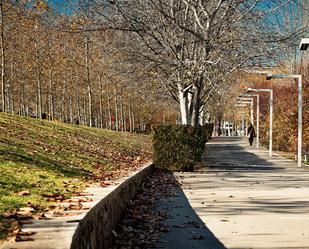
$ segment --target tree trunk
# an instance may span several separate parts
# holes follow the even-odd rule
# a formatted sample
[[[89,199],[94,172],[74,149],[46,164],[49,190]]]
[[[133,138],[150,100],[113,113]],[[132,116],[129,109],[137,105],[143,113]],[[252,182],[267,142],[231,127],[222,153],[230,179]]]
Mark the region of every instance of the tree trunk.
[[[76,103],[77,107],[76,105],[77,111],[77,117],[78,115],[77,120],[79,126],[81,123],[81,116],[80,103],[80,99],[78,93],[76,96]]]
[[[93,114],[92,97],[92,86],[90,80],[90,76],[89,59],[89,38],[87,35],[85,38],[85,45],[86,55],[85,59],[86,67],[86,77],[88,96],[88,104],[89,122],[89,126],[92,127],[93,125]]]
[[[115,86],[115,130],[118,131],[119,131],[119,124],[118,109],[118,101],[117,90]]]
[[[194,91],[193,104],[192,120],[191,122],[193,127],[198,127],[199,125],[199,117],[201,105],[201,98],[200,100],[202,81],[203,81],[203,77],[201,77],[196,80],[195,84],[193,84],[193,88],[192,90]]]
[[[108,118],[109,120],[108,129],[112,129],[112,120],[111,107],[110,98],[108,92],[107,94],[108,108]]]
[[[109,123],[108,116],[108,112],[107,108],[104,108],[104,118],[105,116],[104,120],[103,124],[104,122],[104,127],[101,127],[107,129],[108,129]]]
[[[49,81],[48,98],[48,104],[49,120],[53,120],[54,119],[53,114],[53,95],[52,91],[53,81],[52,74],[52,70],[49,70]]]
[[[135,130],[135,116],[133,112],[132,113],[132,132],[136,131]]]
[[[72,97],[70,97],[69,100],[69,110],[70,120],[70,124],[73,124],[73,108]]]
[[[14,114],[16,109],[15,108],[15,90],[14,85],[11,85],[11,113]]]
[[[25,107],[26,109],[25,100],[25,84],[24,80],[22,80],[21,87],[21,96],[22,94],[21,99],[21,105],[22,115],[25,116],[26,116]]]
[[[99,103],[100,119],[100,128],[103,129],[103,120],[104,122],[103,117],[103,88],[100,74],[98,77],[99,81],[100,89],[100,96]]]
[[[132,128],[132,109],[131,111],[132,108],[131,99],[129,99],[129,115],[128,113],[129,117],[129,131],[132,132],[133,131]]]
[[[1,94],[2,100],[1,98],[2,104],[2,111],[5,112],[6,112],[6,91],[5,72],[5,57],[4,38],[4,26],[3,7],[3,0],[0,0],[0,26],[1,24],[0,41],[1,59]]]
[[[120,96],[120,109],[121,117],[120,121],[121,129],[122,133],[124,130],[124,112],[123,107],[124,109],[123,105],[123,101],[122,94]]]
[[[123,123],[124,131],[127,131],[127,127],[126,116],[126,110],[124,107],[123,116]]]
[[[10,70],[10,79],[8,80],[7,89],[7,111],[8,113],[12,113],[12,104],[13,92],[12,88],[13,90],[13,61],[11,61]]]
[[[187,92],[187,115],[188,125],[192,125],[192,121],[194,105],[193,103],[194,101],[194,93],[195,95],[194,89]]]
[[[204,111],[202,111],[204,110],[200,111],[200,115],[199,122],[200,126],[203,126],[204,124]]]
[[[86,103],[86,99],[84,97],[83,100],[83,107],[84,117],[83,124],[86,125],[87,125],[88,116],[87,113]]]
[[[36,23],[35,28],[36,36],[34,44],[35,50],[35,55],[37,70],[37,108],[37,115],[36,113],[37,118],[41,119],[42,117],[42,96],[41,77],[41,71],[39,53],[38,43],[39,39],[38,34],[38,27]]]
[[[79,86],[78,82],[79,84],[79,79],[77,75],[76,89],[75,93],[76,97],[76,101],[77,117],[77,122],[79,126],[81,123],[81,112],[80,101]]]
[[[182,123],[183,125],[187,125],[188,123],[188,116],[187,99],[187,95],[183,90],[182,86],[179,83],[178,85],[178,90],[179,100],[181,116]]]
[[[66,117],[65,116],[65,110],[66,94],[66,79],[64,79],[62,93],[61,108],[61,121],[64,122],[65,122]]]

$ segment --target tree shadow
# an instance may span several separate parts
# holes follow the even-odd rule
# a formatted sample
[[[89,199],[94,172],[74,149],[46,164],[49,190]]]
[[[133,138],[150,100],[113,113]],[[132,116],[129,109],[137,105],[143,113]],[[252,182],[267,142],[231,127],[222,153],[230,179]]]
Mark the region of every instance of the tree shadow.
[[[159,212],[166,212],[169,218],[162,222],[164,226],[166,226],[168,232],[161,235],[160,239],[154,248],[171,249],[188,249],[192,248],[199,249],[226,249],[226,248],[204,223],[199,217],[191,206],[186,196],[180,187],[175,187],[175,196],[163,199],[159,202],[156,208]]]
[[[206,168],[201,169],[201,171],[213,170],[224,171],[256,171],[263,172],[284,170],[284,167],[276,165],[270,161],[247,150],[248,148],[255,151],[255,146],[245,148],[239,145],[239,142],[243,140],[238,137],[222,137],[218,138],[214,138],[213,141],[221,140],[222,144],[218,144],[214,143],[207,144],[205,152],[203,156],[202,155],[202,160]],[[266,150],[265,153],[269,153]]]
[[[89,179],[93,176],[92,172],[82,168],[74,167],[70,164],[58,161],[59,160],[51,159],[48,155],[48,153],[45,154],[39,153],[35,155],[31,155],[27,153],[21,149],[13,149],[9,150],[8,148],[2,149],[0,146],[0,156],[1,160],[11,162],[18,164],[18,163],[22,163],[26,164],[30,166],[34,166],[68,177],[81,177]]]
[[[253,146],[249,147],[243,143],[240,146],[241,138],[221,138],[214,138],[206,147],[206,151],[203,157],[205,167],[199,168],[197,172],[177,174],[178,179],[183,184],[182,189],[176,188],[177,197],[163,200],[158,205],[158,210],[167,212],[172,217],[163,223],[172,230],[159,238],[163,242],[157,244],[157,248],[170,249],[209,248],[220,249],[226,247],[209,228],[202,228],[204,225],[203,220],[212,219],[222,219],[222,229],[230,223],[229,219],[233,220],[240,216],[244,219],[256,216],[275,217],[279,215],[288,219],[295,215],[296,219],[307,216],[309,209],[309,199],[305,197],[303,193],[296,194],[295,189],[302,187],[309,188],[308,178],[309,174],[308,170],[295,167],[294,162],[283,160],[278,156],[273,156],[276,162],[271,161],[267,151],[256,150]],[[280,236],[279,232],[270,230],[262,234],[256,234],[252,231],[244,231],[243,238],[271,239],[267,236]],[[269,248],[277,249],[308,248],[288,245],[283,247],[271,246]],[[203,240],[193,240],[194,235],[202,235]],[[285,192],[290,191],[295,194],[290,195]],[[215,144],[219,140],[224,142],[220,144]],[[246,190],[250,195],[243,194]],[[269,194],[263,196],[264,191]],[[235,190],[236,196],[232,196]],[[275,191],[280,191],[280,195]],[[236,234],[230,236],[240,236]],[[244,249],[248,247],[238,247]]]

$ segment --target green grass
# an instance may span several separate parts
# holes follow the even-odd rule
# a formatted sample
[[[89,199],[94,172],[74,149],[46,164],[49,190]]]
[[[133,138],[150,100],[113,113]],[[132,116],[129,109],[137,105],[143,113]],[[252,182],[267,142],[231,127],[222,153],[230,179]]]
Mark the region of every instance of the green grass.
[[[128,171],[137,164],[136,158],[139,157],[138,163],[149,161],[151,154],[151,140],[149,136],[132,134],[79,126],[69,125],[57,122],[53,122],[0,113],[0,224],[1,222],[1,214],[13,212],[30,203],[39,210],[46,208],[50,204],[45,196],[49,194],[58,194],[69,198],[74,192],[79,192],[90,182],[103,180],[114,172]],[[31,195],[23,196],[17,195],[22,191],[29,191]],[[0,232],[0,239],[4,235]]]

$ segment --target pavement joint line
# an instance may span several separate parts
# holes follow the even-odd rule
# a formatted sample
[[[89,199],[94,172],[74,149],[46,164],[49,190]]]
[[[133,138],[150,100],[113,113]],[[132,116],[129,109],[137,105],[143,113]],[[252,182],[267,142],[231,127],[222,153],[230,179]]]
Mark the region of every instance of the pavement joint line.
[[[180,201],[192,217],[196,214],[196,219],[205,224],[207,228],[204,241],[188,242],[185,235],[191,231],[183,229],[180,235],[172,227],[170,233],[164,234],[160,239],[167,241],[159,248],[166,249],[187,249],[191,248],[200,249],[210,248],[215,249],[228,248],[251,249],[309,249],[309,219],[307,215],[309,211],[309,183],[306,177],[309,173],[306,167],[296,167],[294,160],[288,160],[276,152],[274,158],[265,155],[268,151],[260,152],[252,150],[244,141],[233,138],[215,137],[210,144],[206,144],[206,154],[203,160],[207,160],[206,168],[197,173],[180,173],[176,174],[182,182],[182,192],[178,195],[182,198],[174,200],[173,205],[178,205]],[[181,220],[181,215],[174,218],[169,224],[178,224]],[[241,166],[247,170],[240,170]]]

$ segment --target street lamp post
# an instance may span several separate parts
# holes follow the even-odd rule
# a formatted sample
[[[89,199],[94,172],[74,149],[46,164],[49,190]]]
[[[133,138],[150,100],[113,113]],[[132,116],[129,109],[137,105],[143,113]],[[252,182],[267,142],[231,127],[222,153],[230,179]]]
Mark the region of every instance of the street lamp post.
[[[248,88],[247,91],[248,93],[253,92],[269,92],[270,94],[269,102],[270,110],[270,115],[269,132],[269,156],[272,157],[272,148],[273,140],[272,136],[273,130],[273,90],[271,89],[256,89]]]
[[[247,100],[247,101],[239,99],[237,99],[237,103],[240,104],[242,104],[246,106],[249,104],[250,106],[250,123],[253,123],[253,100],[254,99],[250,98],[251,101]],[[248,134],[248,131],[247,126],[248,128],[247,120],[245,120],[245,126],[246,128],[244,129],[244,133],[247,137]]]
[[[242,121],[241,128],[242,132],[242,136],[246,135],[245,134],[245,112],[241,112]],[[242,104],[235,104],[236,107],[245,107],[248,105]]]
[[[244,122],[245,114],[244,112],[241,113],[242,117],[242,136],[244,136],[245,132],[245,122],[244,124],[245,120]]]
[[[302,147],[302,120],[302,116],[299,115],[301,114],[298,114],[301,120],[301,128],[300,126],[301,130],[299,128],[298,131],[298,137],[299,135],[298,144],[298,166],[301,167],[301,151],[300,151]],[[299,49],[302,51],[307,50],[309,46],[309,38],[302,38],[301,40]],[[299,101],[302,101],[302,99],[298,99],[298,105],[299,103],[300,105]],[[300,121],[297,122],[300,123]],[[301,84],[300,82],[299,85]],[[300,139],[301,141],[299,141]],[[300,157],[299,155],[300,153]]]
[[[297,79],[298,81],[298,145],[297,154],[298,166],[301,167],[302,155],[302,75],[272,75],[270,74],[266,76],[267,81],[268,80],[270,80],[274,78],[286,78]]]
[[[255,103],[257,103],[256,116],[256,125],[257,129],[256,138],[256,148],[259,148],[259,111],[260,99],[258,94],[242,94],[238,97],[256,97],[257,102]]]
[[[253,112],[253,98],[239,98],[241,97],[237,98],[237,103],[242,104],[250,104],[250,121],[252,125],[254,123]]]

